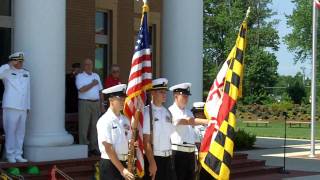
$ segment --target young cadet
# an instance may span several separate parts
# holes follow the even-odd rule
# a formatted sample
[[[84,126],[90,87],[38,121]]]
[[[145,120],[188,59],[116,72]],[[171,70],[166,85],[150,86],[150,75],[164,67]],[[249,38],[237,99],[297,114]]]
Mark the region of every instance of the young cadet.
[[[195,118],[190,110],[186,108],[189,98],[190,94],[191,83],[181,83],[183,84],[178,84],[171,87],[169,91],[173,91],[174,97],[174,103],[169,108],[170,111],[173,117],[173,123],[175,126],[175,130],[171,137],[172,146],[174,161],[176,175],[178,180],[187,180],[195,178],[195,134],[193,126],[198,125],[207,125],[209,121],[205,119]]]
[[[168,89],[167,84],[168,84],[168,80],[164,78],[154,79],[152,83],[153,86],[150,92],[152,97],[152,101],[150,105],[145,107],[144,114],[144,119],[143,134],[145,152],[148,162],[145,161],[146,163],[145,169],[146,173],[144,179],[169,180],[174,179],[174,174],[171,156],[172,154],[171,146],[170,137],[174,129],[172,122],[172,118],[170,113],[168,109],[163,106],[163,103],[165,103]]]
[[[109,99],[110,106],[107,111],[98,121],[97,125],[98,141],[99,149],[101,153],[100,170],[100,179],[103,180],[109,179],[116,180],[121,180],[126,179],[130,180],[134,179],[134,175],[125,168],[125,164],[127,160],[128,148],[128,144],[131,134],[130,130],[125,127],[129,127],[129,121],[124,115],[120,114],[123,109],[124,105],[126,86],[125,84],[121,84],[103,90],[102,93],[106,94]]]
[[[203,125],[198,125],[194,127],[195,133],[195,137],[196,137],[195,141],[196,147],[196,164],[195,172],[197,177],[196,179],[202,179],[205,177],[202,175],[208,175],[204,173],[207,172],[202,168],[201,167],[199,160],[199,152],[202,140],[204,136],[205,132],[207,126]],[[191,110],[195,118],[199,118],[206,119],[204,112],[204,108],[205,104],[204,102],[194,102]],[[209,179],[213,179],[212,178],[211,174]],[[200,174],[201,172],[201,176]]]
[[[204,107],[205,103],[203,102],[194,102],[191,110],[193,114],[194,117],[197,118],[206,119],[205,115],[204,114]],[[203,139],[206,128],[206,126],[202,125],[198,125],[194,127],[195,131],[196,138],[195,140],[196,148],[199,150],[201,143],[202,139]]]

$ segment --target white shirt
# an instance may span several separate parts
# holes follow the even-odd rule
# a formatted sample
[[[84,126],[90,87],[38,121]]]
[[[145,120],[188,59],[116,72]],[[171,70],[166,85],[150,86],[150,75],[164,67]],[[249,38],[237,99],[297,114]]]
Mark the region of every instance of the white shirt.
[[[91,73],[91,75],[90,75],[85,72],[81,72],[83,73],[79,73],[76,77],[76,86],[78,90],[84,86],[88,85],[89,84],[94,80],[97,80],[98,82],[99,83],[87,91],[85,92],[78,92],[78,97],[79,99],[90,100],[99,100],[100,98],[99,94],[102,89],[103,89],[99,75],[95,73]]]
[[[2,80],[4,84],[5,89],[4,91],[2,105],[3,108],[11,108],[21,110],[26,110],[30,109],[30,73],[27,71],[23,69],[16,69],[13,67],[11,67],[7,64],[0,66],[0,77]]]
[[[185,108],[184,110],[180,109],[175,103],[169,107],[169,109],[172,115],[173,119],[173,123],[175,126],[175,130],[171,136],[171,140],[172,144],[178,145],[189,146],[194,146],[195,142],[195,135],[194,128],[190,125],[177,125],[180,121],[182,119],[192,118],[194,117],[191,111]]]
[[[174,130],[174,127],[172,123],[172,118],[170,113],[165,107],[161,106],[159,107],[152,104],[153,116],[153,151],[166,151],[171,150],[171,144],[170,137]],[[150,121],[149,106],[144,107],[144,119],[143,134],[149,134],[150,136]]]
[[[100,118],[97,123],[97,127],[98,141],[99,149],[101,153],[101,158],[106,159],[110,159],[105,150],[105,146],[101,143],[106,142],[112,145],[117,155],[127,155],[128,153],[128,138],[132,137],[131,136],[131,133],[130,128],[127,130],[124,128],[129,125],[129,121],[124,115],[116,116],[110,108],[109,108],[106,113],[102,116]]]

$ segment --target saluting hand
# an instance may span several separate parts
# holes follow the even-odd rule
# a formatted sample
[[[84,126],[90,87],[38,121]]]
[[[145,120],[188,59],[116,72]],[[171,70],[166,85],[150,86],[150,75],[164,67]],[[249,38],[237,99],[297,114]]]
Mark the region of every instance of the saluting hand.
[[[95,80],[91,80],[93,81],[91,82],[93,86],[97,85],[99,83],[98,80],[94,79]]]
[[[130,173],[125,167],[121,173],[122,176],[127,180],[134,180],[134,175],[131,173]]]

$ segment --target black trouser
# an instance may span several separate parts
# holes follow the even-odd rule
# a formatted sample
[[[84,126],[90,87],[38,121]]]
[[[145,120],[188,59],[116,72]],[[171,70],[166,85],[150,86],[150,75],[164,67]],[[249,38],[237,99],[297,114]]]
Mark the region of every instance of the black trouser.
[[[101,159],[100,162],[100,180],[124,180],[124,179],[121,174],[114,165],[111,161],[112,160],[106,159]],[[124,165],[126,164],[125,161],[119,161]]]
[[[201,168],[200,172],[200,176],[199,180],[212,180],[216,178],[214,178],[203,168]]]
[[[190,152],[173,151],[174,161],[175,166],[174,168],[176,173],[177,179],[178,180],[194,180],[195,178],[195,153],[193,152],[188,153]]]
[[[168,157],[154,156],[155,161],[157,166],[157,170],[155,179],[158,180],[175,180],[175,174],[173,168],[171,156]],[[151,180],[152,178],[153,177],[149,176],[149,164],[147,159],[145,156],[145,175],[143,179],[146,180]]]

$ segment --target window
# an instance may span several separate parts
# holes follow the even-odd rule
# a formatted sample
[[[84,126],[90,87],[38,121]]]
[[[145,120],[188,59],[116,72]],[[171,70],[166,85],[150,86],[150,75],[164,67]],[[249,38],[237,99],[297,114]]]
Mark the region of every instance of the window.
[[[0,16],[11,16],[11,0],[1,0],[0,7]]]
[[[108,23],[107,18],[108,20],[108,14],[104,12],[96,12],[95,30],[96,34],[107,35],[108,35]]]
[[[0,45],[0,63],[1,65],[7,62],[8,56],[10,55],[11,51],[11,28],[6,28],[0,27],[0,40],[1,38]]]
[[[99,44],[96,45],[95,54],[95,72],[97,72],[100,76],[102,78],[106,75],[107,71],[108,64],[106,60],[107,54],[107,45]]]
[[[157,78],[157,67],[158,69],[157,65],[156,50],[156,26],[154,23],[153,25],[149,26],[149,40],[150,48],[152,52],[152,76],[153,78]]]
[[[95,39],[96,43],[95,58],[95,71],[100,75],[101,79],[103,79],[107,76],[109,67],[111,63],[111,43],[110,39],[111,25],[111,12],[109,11],[105,12],[99,11],[96,12],[95,23],[95,34],[96,32]]]

